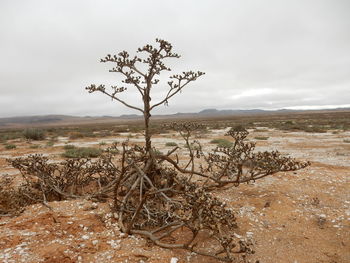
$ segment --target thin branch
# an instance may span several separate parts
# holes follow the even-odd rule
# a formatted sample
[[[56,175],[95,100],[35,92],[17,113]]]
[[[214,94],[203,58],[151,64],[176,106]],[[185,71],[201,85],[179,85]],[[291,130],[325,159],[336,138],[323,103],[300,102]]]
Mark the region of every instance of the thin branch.
[[[118,101],[124,105],[128,107],[139,111],[143,113],[145,112],[142,109],[135,106],[131,105],[120,99],[114,95],[110,94],[107,92],[103,90],[101,90],[99,91],[105,94],[113,99],[117,100]]]
[[[170,93],[172,89],[169,90],[169,92],[164,99],[157,103],[151,106],[150,110],[151,110],[156,107],[165,103],[172,97],[182,90],[189,82],[191,82],[190,80],[188,81],[172,93],[170,95]]]

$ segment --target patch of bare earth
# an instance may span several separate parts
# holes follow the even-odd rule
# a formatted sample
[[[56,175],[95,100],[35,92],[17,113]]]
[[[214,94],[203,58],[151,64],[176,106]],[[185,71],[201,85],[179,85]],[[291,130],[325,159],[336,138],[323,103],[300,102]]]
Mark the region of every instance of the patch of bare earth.
[[[288,153],[297,158],[310,160],[313,164],[306,169],[295,172],[280,173],[263,179],[258,182],[213,192],[236,211],[239,227],[236,234],[244,238],[250,238],[253,242],[256,253],[249,257],[250,262],[273,263],[345,263],[350,261],[350,144],[344,142],[344,138],[349,138],[350,133],[330,134],[287,133],[274,130],[264,132],[253,132],[249,137],[266,136],[267,140],[257,142],[257,150],[269,150],[276,149],[284,153]],[[169,262],[176,257],[179,262],[217,262],[216,260],[194,255],[182,250],[171,250],[160,248],[138,236],[127,236],[120,232],[114,216],[110,211],[109,203],[95,203],[84,200],[65,201],[48,203],[52,209],[40,204],[30,206],[18,217],[0,217],[0,262],[112,262]],[[53,160],[61,160],[62,145],[31,150],[26,142],[18,142],[18,149],[10,150],[1,149],[0,160],[0,176],[9,175],[19,177],[18,172],[6,164],[6,158],[36,153],[48,154]],[[154,144],[164,152],[172,148],[165,147],[166,142],[173,141],[183,146],[179,138],[168,134],[155,138]],[[214,148],[208,142],[213,138],[224,138],[224,131],[217,130],[199,138],[207,149]],[[95,145],[92,140],[75,141],[75,145]],[[129,141],[138,141],[140,137],[134,136]],[[106,138],[107,143],[116,138]],[[99,142],[95,141],[96,148]]]

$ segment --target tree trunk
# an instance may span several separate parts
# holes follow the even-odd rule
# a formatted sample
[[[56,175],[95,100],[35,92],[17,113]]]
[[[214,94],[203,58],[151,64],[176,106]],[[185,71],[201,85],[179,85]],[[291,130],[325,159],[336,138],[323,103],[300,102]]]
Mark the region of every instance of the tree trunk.
[[[145,93],[143,100],[144,100],[144,113],[145,131],[145,140],[146,152],[149,153],[150,153],[152,147],[151,144],[151,134],[149,128],[149,123],[151,115],[150,112],[150,100],[149,91],[148,89]]]

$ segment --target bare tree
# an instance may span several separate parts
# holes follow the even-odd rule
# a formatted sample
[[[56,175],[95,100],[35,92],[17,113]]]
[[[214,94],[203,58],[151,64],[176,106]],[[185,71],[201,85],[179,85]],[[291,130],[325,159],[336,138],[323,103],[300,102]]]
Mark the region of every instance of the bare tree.
[[[195,72],[191,71],[184,72],[170,76],[170,81],[167,82],[168,86],[168,90],[164,98],[151,105],[151,97],[152,87],[157,84],[161,80],[157,77],[164,71],[170,71],[171,69],[164,64],[164,61],[169,58],[180,58],[180,55],[172,52],[172,45],[167,41],[160,39],[156,39],[156,41],[159,45],[159,47],[154,47],[148,44],[143,47],[138,49],[137,52],[141,55],[145,54],[147,56],[135,56],[131,58],[127,51],[122,51],[117,55],[113,55],[108,54],[105,58],[101,59],[102,63],[110,62],[116,65],[109,71],[122,74],[124,78],[123,83],[128,84],[137,89],[141,96],[143,101],[143,108],[133,105],[118,97],[118,93],[126,91],[128,87],[122,86],[112,86],[110,91],[107,91],[104,85],[97,85],[93,84],[86,88],[90,93],[98,91],[121,103],[127,107],[138,111],[142,113],[144,117],[146,152],[148,153],[152,150],[151,141],[151,136],[149,128],[149,124],[152,110],[161,105],[167,105],[169,100],[183,89],[189,83],[195,80],[206,73],[199,71]],[[140,62],[148,69],[144,72],[142,72],[139,66]]]

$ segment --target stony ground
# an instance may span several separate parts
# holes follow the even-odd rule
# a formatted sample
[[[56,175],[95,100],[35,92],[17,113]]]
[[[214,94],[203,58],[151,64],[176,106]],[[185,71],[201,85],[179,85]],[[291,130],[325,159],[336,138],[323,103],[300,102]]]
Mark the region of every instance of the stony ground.
[[[268,137],[267,140],[257,140],[258,150],[269,150],[276,149],[300,159],[309,160],[313,163],[306,169],[295,172],[280,173],[263,179],[253,184],[243,185],[214,193],[236,211],[239,227],[236,235],[253,240],[256,253],[249,258],[251,262],[258,260],[262,263],[323,263],[343,263],[350,262],[350,142],[350,133],[289,133],[261,128],[251,133],[250,138],[261,137]],[[126,236],[120,232],[110,211],[108,203],[95,203],[84,200],[66,201],[49,203],[51,209],[40,204],[30,206],[18,217],[0,217],[0,262],[26,262],[30,263],[43,262],[138,262],[172,263],[193,262],[218,262],[202,256],[196,256],[181,250],[169,250],[160,248],[137,236]],[[17,145],[16,149],[6,150],[0,145],[0,177],[6,174],[20,178],[17,171],[7,165],[6,158],[37,153],[49,155],[53,160],[61,160],[62,147],[67,143],[83,146],[107,147],[113,140],[121,141],[128,137],[131,141],[142,142],[142,136],[138,134],[121,134],[119,138],[83,139],[69,142],[67,138],[61,138],[52,146],[45,146],[46,142],[29,143],[24,141],[16,141],[10,142]],[[166,142],[176,142],[181,146],[182,142],[176,135],[166,134],[155,138],[153,143],[163,151],[167,151]],[[208,142],[214,138],[224,138],[225,130],[214,130],[199,137],[206,149],[215,147]],[[43,146],[34,150],[32,144]]]

